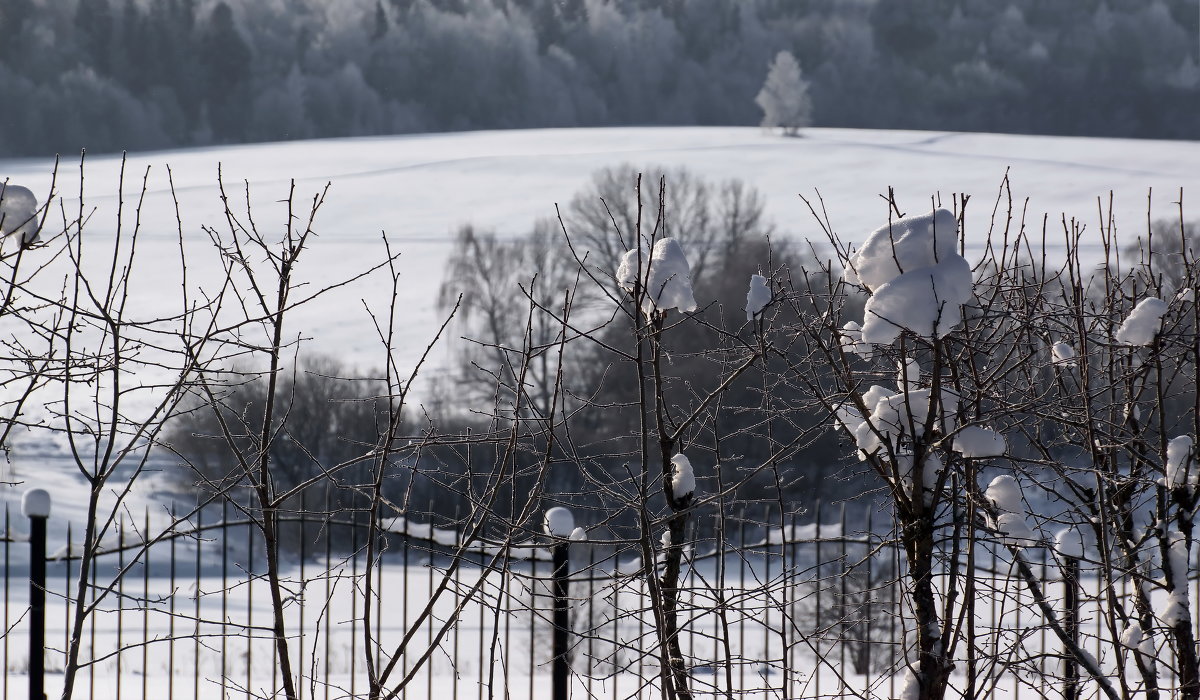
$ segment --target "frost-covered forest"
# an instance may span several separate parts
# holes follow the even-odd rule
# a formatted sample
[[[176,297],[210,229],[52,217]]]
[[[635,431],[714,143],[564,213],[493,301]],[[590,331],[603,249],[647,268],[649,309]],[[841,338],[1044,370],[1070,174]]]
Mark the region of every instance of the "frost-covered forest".
[[[1178,138],[1197,138],[1199,14],[1190,0],[1082,0],[1066,2],[967,0],[516,0],[155,0],[8,0],[0,6],[0,89],[11,106],[0,120],[0,155],[16,156],[237,142],[463,129],[636,124],[757,124],[761,115],[754,102],[771,59],[781,50],[792,51],[810,83],[815,125]]]

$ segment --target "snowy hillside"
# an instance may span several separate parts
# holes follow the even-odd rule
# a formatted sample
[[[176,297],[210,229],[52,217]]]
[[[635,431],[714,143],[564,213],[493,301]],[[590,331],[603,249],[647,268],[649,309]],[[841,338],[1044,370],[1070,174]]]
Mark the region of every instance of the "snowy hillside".
[[[381,231],[385,231],[401,250],[402,300],[411,345],[405,355],[416,358],[436,326],[432,302],[453,229],[468,222],[510,233],[525,232],[536,217],[554,216],[554,203],[566,203],[596,169],[620,163],[681,165],[711,179],[741,178],[764,192],[769,213],[782,232],[820,237],[820,231],[796,193],[821,192],[834,228],[849,241],[876,227],[887,213],[879,194],[894,186],[900,206],[910,212],[924,210],[936,192],[948,204],[953,193],[971,193],[967,237],[985,233],[1000,183],[1008,169],[1016,198],[1029,197],[1029,227],[1040,228],[1043,213],[1050,215],[1049,240],[1061,239],[1060,215],[1078,217],[1095,233],[1099,198],[1114,192],[1117,228],[1132,234],[1145,226],[1148,191],[1154,191],[1153,217],[1175,217],[1178,193],[1200,190],[1200,143],[920,132],[808,129],[803,138],[785,139],[751,128],[618,128],[480,132],[296,142],[144,153],[129,156],[125,192],[127,207],[134,203],[147,166],[150,192],[142,214],[145,262],[156,255],[177,262],[175,219],[165,165],[170,165],[182,209],[184,234],[197,247],[208,241],[200,226],[222,224],[216,184],[218,165],[233,196],[249,181],[259,226],[281,230],[282,200],[292,178],[303,201],[331,182],[333,187],[317,224],[318,237],[299,272],[314,282],[340,279],[363,269],[382,256]],[[379,276],[359,282],[306,311],[301,323],[318,348],[368,367],[380,362],[362,299],[379,308],[389,282]],[[89,155],[85,168],[87,208],[97,207],[88,226],[92,237],[115,230],[116,179],[121,158]],[[52,163],[40,159],[0,162],[3,175],[45,196]],[[78,164],[67,158],[59,170],[59,190],[66,196],[78,191]],[[1195,215],[1185,196],[1185,214]]]
[[[1027,196],[1029,228],[1040,229],[1043,215],[1049,215],[1048,240],[1061,241],[1061,215],[1082,219],[1091,233],[1087,246],[1093,256],[1097,249],[1098,197],[1106,203],[1112,190],[1117,227],[1130,235],[1145,228],[1148,193],[1153,190],[1153,218],[1177,217],[1178,193],[1200,191],[1200,143],[916,132],[809,129],[802,138],[782,138],[751,128],[619,128],[485,132],[298,142],[143,153],[130,156],[125,177],[126,226],[147,166],[149,194],[144,204],[135,301],[151,314],[178,282],[179,257],[174,206],[168,190],[168,164],[179,196],[191,278],[204,274],[208,239],[201,226],[223,227],[216,179],[219,166],[234,200],[248,180],[258,225],[265,231],[281,231],[289,180],[295,180],[299,202],[307,201],[330,181],[333,185],[316,225],[318,237],[300,263],[299,275],[317,284],[348,278],[383,258],[382,230],[401,252],[400,320],[406,325],[401,356],[411,361],[420,355],[439,324],[432,305],[454,228],[468,222],[509,234],[525,233],[536,218],[554,215],[556,203],[567,203],[597,168],[623,163],[683,166],[711,179],[740,178],[763,191],[769,214],[782,232],[803,236],[822,236],[797,193],[821,192],[833,227],[848,240],[859,240],[888,216],[880,194],[894,186],[900,206],[910,213],[925,210],[937,192],[947,205],[955,192],[973,194],[966,230],[969,243],[986,233],[1001,180],[1009,172],[1018,212]],[[290,333],[312,338],[310,347],[365,370],[382,364],[382,353],[365,307],[386,311],[391,282],[378,274],[348,286],[306,308],[294,318]],[[115,230],[119,155],[87,157],[84,185],[88,240],[103,245]],[[0,163],[2,175],[44,197],[50,185],[51,161],[15,160]],[[57,186],[70,216],[80,187],[78,163],[67,158],[60,168]],[[39,448],[17,453],[15,475],[31,472]],[[1185,217],[1200,216],[1185,197]],[[4,501],[18,498],[5,486]]]

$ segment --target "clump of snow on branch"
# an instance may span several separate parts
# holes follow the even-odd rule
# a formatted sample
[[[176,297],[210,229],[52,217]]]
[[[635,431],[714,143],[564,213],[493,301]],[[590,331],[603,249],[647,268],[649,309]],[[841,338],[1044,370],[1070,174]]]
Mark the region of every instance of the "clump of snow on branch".
[[[672,457],[673,470],[671,482],[673,499],[680,500],[692,495],[695,491],[696,485],[693,468],[687,456],[681,453]]]
[[[1189,287],[1180,291],[1176,296],[1176,300],[1182,303],[1193,303],[1195,300],[1195,291]]]
[[[1151,297],[1139,302],[1117,330],[1115,338],[1118,343],[1126,345],[1139,346],[1151,344],[1158,333],[1161,325],[1161,319],[1167,310],[1167,304],[1160,299]]]
[[[21,245],[28,245],[38,240],[37,201],[32,191],[23,186],[7,183],[0,183],[0,235],[6,237],[14,235]]]
[[[1080,527],[1072,526],[1061,530],[1056,534],[1053,546],[1054,551],[1064,558],[1080,559],[1084,557],[1090,543],[1090,538]]]
[[[648,256],[648,252],[644,249],[632,248],[624,253],[618,266],[615,276],[617,282],[620,287],[628,292],[633,293],[641,278],[638,259],[640,254],[644,257]]]
[[[933,213],[897,220],[872,232],[858,251],[850,257],[846,272],[846,281],[864,286],[872,293],[902,274],[921,268],[930,267],[957,255],[957,223],[952,212],[941,209]]]
[[[871,344],[862,341],[861,325],[856,322],[850,321],[843,325],[840,336],[840,341],[844,351],[850,353],[854,353],[867,360],[871,359],[873,352],[873,348]]]
[[[658,240],[650,251],[641,248],[641,268],[638,264],[639,248],[631,249],[624,254],[616,272],[616,279],[619,285],[628,292],[633,293],[639,282],[643,285],[644,293],[642,309],[648,315],[655,311],[666,311],[674,308],[687,313],[697,309],[690,277],[690,267],[682,248],[675,238],[663,238]]]
[[[969,426],[960,430],[955,436],[953,442],[953,449],[966,458],[982,458],[1003,456],[1007,448],[1006,440],[1003,436],[992,429],[980,426]]]
[[[1008,475],[1000,475],[991,481],[984,495],[996,510],[997,514],[994,524],[996,530],[1006,539],[1015,544],[1029,544],[1037,540],[1035,535],[1026,522],[1022,500],[1022,491],[1016,479]]]
[[[759,274],[755,274],[751,277],[749,289],[747,295],[746,312],[748,321],[753,321],[756,316],[770,303],[772,296],[765,277]]]
[[[924,500],[927,505],[932,504],[934,498],[938,480],[944,465],[941,460],[936,454],[928,452],[923,461],[921,472],[921,483],[923,491]],[[911,494],[914,490],[913,466],[915,462],[914,454],[908,453],[902,453],[897,455],[897,473],[904,491]]]
[[[562,507],[554,507],[547,510],[544,515],[544,532],[552,537],[569,538],[575,528],[573,515],[569,509]]]
[[[1054,343],[1051,350],[1054,363],[1071,365],[1075,363],[1076,354],[1074,349],[1070,344],[1061,341]]]
[[[1167,549],[1170,572],[1170,586],[1165,605],[1158,615],[1163,624],[1170,627],[1190,620],[1188,593],[1188,551],[1186,538],[1180,531],[1168,532],[1169,544]]]
[[[1016,479],[1009,475],[1001,475],[994,478],[989,484],[984,494],[986,499],[1000,512],[1019,512],[1022,508],[1022,491]]]
[[[571,533],[569,537],[570,541],[575,542],[586,542],[588,538],[586,530],[582,527],[576,527]]]
[[[1132,651],[1138,652],[1149,657],[1154,657],[1156,653],[1152,637],[1145,635],[1141,625],[1137,620],[1131,619],[1123,630],[1120,636],[1120,643],[1124,646]]]
[[[861,398],[869,415],[865,420],[853,404],[845,404],[837,411],[837,418],[844,428],[854,437],[862,459],[883,447],[885,440],[895,451],[904,437],[919,439],[924,433],[924,429],[929,417],[932,390],[928,388],[897,392],[874,384]],[[958,396],[944,388],[941,392],[940,419],[937,424],[944,432],[953,429],[949,418],[957,412]]]
[[[1185,486],[1196,486],[1199,476],[1191,464],[1193,441],[1191,437],[1184,435],[1172,439],[1167,443],[1166,468],[1166,487],[1173,489]]]
[[[898,367],[897,384],[899,389],[903,391],[916,389],[921,377],[919,362],[911,358],[899,363]]]
[[[872,294],[866,303],[864,321],[861,329],[863,341],[875,344],[891,344],[905,328],[925,338],[943,337],[962,320],[960,305],[972,298],[973,280],[970,265],[957,252],[957,222],[953,213],[944,208],[928,214],[898,220],[876,230],[850,259],[844,277],[851,284],[860,284]]]

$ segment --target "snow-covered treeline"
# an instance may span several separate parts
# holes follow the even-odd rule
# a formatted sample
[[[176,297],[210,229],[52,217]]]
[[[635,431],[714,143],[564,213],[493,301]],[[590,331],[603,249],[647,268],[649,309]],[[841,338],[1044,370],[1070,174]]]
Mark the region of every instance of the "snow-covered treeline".
[[[819,1],[629,0],[343,0],[338,2],[233,0],[10,0],[0,10],[6,40],[0,50],[0,92],[10,105],[0,131],[0,155],[45,155],[56,151],[142,149],[179,145],[461,129],[636,124],[757,124],[761,116],[754,102],[772,59],[783,50],[795,55],[811,88],[815,125],[1196,138],[1194,114],[1198,106],[1197,6],[1185,0],[1103,0],[1057,4],[1028,0]]]

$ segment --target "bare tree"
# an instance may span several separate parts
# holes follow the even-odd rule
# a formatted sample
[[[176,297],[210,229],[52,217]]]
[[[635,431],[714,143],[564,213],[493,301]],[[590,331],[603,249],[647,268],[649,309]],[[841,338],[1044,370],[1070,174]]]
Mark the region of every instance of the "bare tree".
[[[530,400],[522,402],[526,409],[539,416],[549,415],[555,377],[555,354],[562,325],[547,313],[529,313],[530,301],[547,308],[560,304],[565,294],[573,293],[577,281],[564,248],[558,241],[557,223],[541,219],[527,235],[502,240],[493,232],[480,232],[467,225],[459,230],[438,296],[438,308],[445,313],[459,306],[458,319],[466,343],[460,344],[456,383],[467,388],[473,397],[487,399],[496,396],[506,404],[515,404],[517,394],[528,393]],[[522,348],[528,343],[536,355],[524,373],[527,386],[516,386],[517,375],[522,372]]]

